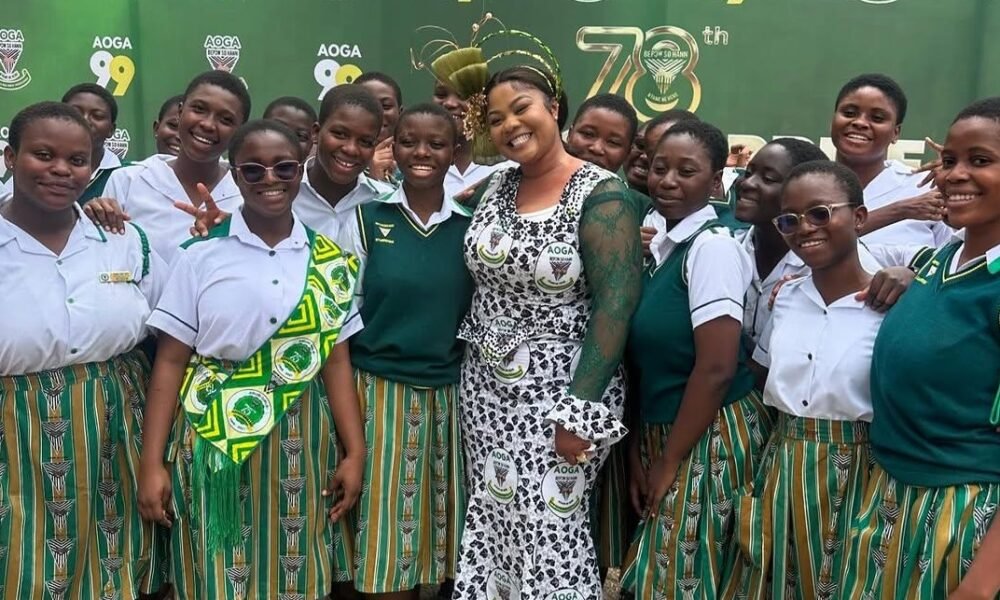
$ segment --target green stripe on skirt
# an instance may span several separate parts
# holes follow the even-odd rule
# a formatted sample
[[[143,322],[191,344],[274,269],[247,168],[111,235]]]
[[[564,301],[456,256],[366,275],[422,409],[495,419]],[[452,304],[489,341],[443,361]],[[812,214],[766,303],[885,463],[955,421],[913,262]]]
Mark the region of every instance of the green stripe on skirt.
[[[676,480],[652,515],[643,521],[625,560],[625,570],[622,576],[622,588],[635,591],[636,599],[643,600],[658,598],[715,598],[723,575],[723,563],[731,544],[734,503],[740,491],[752,481],[774,422],[774,413],[764,405],[758,392],[754,391],[742,399],[721,409],[710,428],[697,443],[680,467]],[[642,460],[646,468],[663,451],[671,425],[663,424],[643,424]]]
[[[177,457],[172,469],[174,522],[171,528],[171,576],[176,600],[200,599],[225,600],[290,597],[320,598],[325,596],[334,582],[350,580],[350,551],[351,533],[344,517],[339,524],[330,523],[328,515],[334,499],[321,496],[337,466],[337,442],[327,399],[321,382],[315,381],[241,466],[241,494],[244,542],[213,555],[206,554],[206,532],[200,527],[207,513],[205,505],[192,503],[191,481],[193,430],[181,412],[174,425],[180,430]]]
[[[433,388],[416,387],[385,379],[357,370],[356,379],[364,419],[367,453],[364,484],[357,508],[356,569],[355,588],[366,593],[385,593],[411,590],[421,585],[437,585],[446,578],[454,578],[466,504],[463,460],[459,433],[456,385]]]
[[[781,413],[778,424],[764,453],[760,468],[753,485],[740,499],[736,507],[734,534],[737,544],[728,565],[722,598],[756,599],[781,598],[785,600],[837,600],[843,565],[844,547],[852,521],[859,511],[871,466],[868,423],[800,418]]]
[[[843,581],[844,599],[919,600],[943,599],[956,589],[967,571],[997,511],[1000,500],[1000,483],[929,488],[906,485],[895,480],[876,463],[871,476],[860,512],[851,529]]]
[[[592,532],[599,565],[601,569],[617,568],[621,567],[631,534],[634,532],[638,520],[631,503],[628,492],[627,443],[618,443],[613,446],[606,462],[603,466],[590,503]]]
[[[160,587],[160,568],[150,568],[154,534],[152,526],[141,521],[136,500],[136,475],[141,449],[141,424],[149,366],[141,352],[133,351],[104,362],[83,364],[28,375],[0,377],[0,599],[42,598],[65,599],[114,597],[131,598]]]

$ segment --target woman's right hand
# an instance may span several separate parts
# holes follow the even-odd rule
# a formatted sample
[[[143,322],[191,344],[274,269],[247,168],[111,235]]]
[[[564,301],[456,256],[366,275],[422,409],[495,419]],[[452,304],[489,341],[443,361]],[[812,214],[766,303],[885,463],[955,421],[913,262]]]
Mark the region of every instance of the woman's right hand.
[[[211,228],[228,218],[230,214],[219,209],[209,191],[205,185],[198,183],[197,187],[200,203],[198,207],[189,201],[174,201],[174,207],[192,216],[195,220],[194,224],[188,232],[194,237],[206,237]]]
[[[129,215],[125,212],[117,201],[111,198],[100,197],[92,199],[85,204],[82,209],[84,214],[96,225],[111,233],[124,234],[125,232],[124,223],[130,219]]]
[[[650,245],[657,232],[656,228],[650,227],[641,227],[640,229],[642,248],[644,257],[651,257]]]
[[[173,516],[169,512],[171,500],[172,487],[170,471],[161,463],[151,465],[144,464],[140,466],[138,481],[138,502],[140,514],[144,520],[158,523],[166,527],[171,527]]]

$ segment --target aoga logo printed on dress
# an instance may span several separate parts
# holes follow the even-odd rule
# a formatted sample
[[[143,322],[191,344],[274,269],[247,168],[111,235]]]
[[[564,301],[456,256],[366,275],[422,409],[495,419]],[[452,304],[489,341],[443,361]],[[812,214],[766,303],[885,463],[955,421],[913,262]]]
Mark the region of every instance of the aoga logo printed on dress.
[[[31,75],[25,67],[18,71],[17,66],[23,52],[25,40],[22,31],[18,29],[8,29],[0,28],[0,90],[9,91],[19,90],[27,86],[31,80]]]
[[[487,490],[491,497],[500,504],[509,504],[514,498],[519,482],[519,474],[512,456],[505,450],[497,448],[490,452],[486,462],[484,471]]]
[[[582,262],[576,250],[571,244],[563,242],[553,242],[544,248],[537,261],[535,268],[535,283],[541,291],[550,294],[556,294],[571,289],[580,276],[582,269]]]
[[[519,587],[511,574],[506,571],[495,569],[488,577],[486,583],[486,594],[487,600],[518,600],[520,593]]]
[[[89,63],[91,71],[97,78],[97,84],[108,89],[115,96],[124,96],[127,92],[134,79],[136,72],[135,64],[132,58],[121,51],[134,49],[130,38],[126,36],[102,36],[96,35],[91,46],[95,50],[90,57]]]
[[[542,491],[547,507],[555,515],[564,519],[569,517],[581,506],[585,490],[585,480],[582,470],[579,465],[564,464],[557,465],[549,470],[544,477],[542,485]]]
[[[330,43],[320,45],[316,55],[318,59],[314,67],[314,79],[321,88],[318,99],[322,100],[331,89],[339,85],[351,83],[362,74],[362,69],[354,62],[363,57],[359,46],[355,44]]]

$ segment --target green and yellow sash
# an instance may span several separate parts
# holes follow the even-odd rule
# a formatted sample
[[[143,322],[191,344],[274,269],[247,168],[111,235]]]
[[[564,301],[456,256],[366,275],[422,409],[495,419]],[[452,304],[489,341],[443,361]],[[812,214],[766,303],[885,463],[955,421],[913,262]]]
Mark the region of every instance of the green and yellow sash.
[[[247,359],[238,363],[194,355],[186,371],[180,393],[186,418],[197,434],[194,441],[193,490],[195,497],[206,499],[208,545],[211,552],[240,542],[240,515],[239,492],[240,466],[266,437],[317,376],[337,341],[350,309],[358,273],[358,261],[327,238],[307,229],[311,250],[304,293],[289,316],[272,337]]]

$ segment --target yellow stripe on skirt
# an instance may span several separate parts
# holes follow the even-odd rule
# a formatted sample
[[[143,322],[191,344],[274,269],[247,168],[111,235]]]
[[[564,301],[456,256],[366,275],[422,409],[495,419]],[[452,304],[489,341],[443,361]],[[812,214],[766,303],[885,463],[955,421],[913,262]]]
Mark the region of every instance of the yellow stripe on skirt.
[[[729,599],[838,600],[845,540],[852,522],[859,510],[871,466],[868,439],[868,423],[800,418],[781,413],[778,424],[765,451],[754,484],[738,500],[734,525],[737,544],[727,566],[726,580],[721,597]]]
[[[364,420],[367,451],[364,484],[357,508],[356,567],[355,588],[366,593],[385,593],[411,590],[422,585],[435,585],[454,577],[466,506],[463,461],[457,411],[457,385],[423,388],[392,381],[358,370],[356,380]]]
[[[136,498],[136,476],[141,450],[141,428],[149,366],[141,352],[133,351],[103,362],[82,364],[28,375],[0,377],[0,599],[42,598],[65,599],[117,597],[136,598],[140,592],[156,591],[163,571],[150,563],[154,537],[153,527],[140,519]]]
[[[865,496],[860,513],[851,529],[844,571],[843,598],[854,600],[942,600],[956,589],[968,570],[995,516],[1000,499],[1000,483],[929,488],[906,485],[894,479],[876,463]]]
[[[634,591],[638,600],[660,598],[715,598],[723,576],[723,563],[731,544],[734,504],[740,491],[751,482],[758,469],[761,455],[774,423],[774,412],[763,404],[760,394],[754,391],[742,399],[721,409],[710,428],[696,444],[679,469],[676,481],[654,512],[641,523],[637,536],[626,557],[621,588]],[[664,449],[671,425],[643,424],[642,462],[647,467]]]

